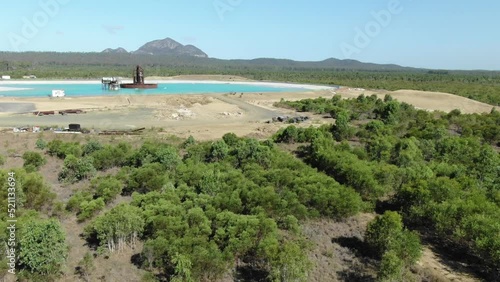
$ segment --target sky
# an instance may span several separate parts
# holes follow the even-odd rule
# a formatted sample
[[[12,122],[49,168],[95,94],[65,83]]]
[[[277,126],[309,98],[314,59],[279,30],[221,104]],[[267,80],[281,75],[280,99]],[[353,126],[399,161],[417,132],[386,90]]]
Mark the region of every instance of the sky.
[[[3,1],[0,11],[0,51],[99,52],[107,48],[121,47],[133,52],[146,42],[169,37],[183,44],[193,44],[212,57],[225,59],[282,58],[304,61],[320,61],[328,58],[351,59],[376,63],[392,63],[406,66],[439,69],[471,69],[500,70],[500,0],[467,1],[463,0],[248,0],[141,0],[137,1],[59,0],[24,0],[20,1]]]

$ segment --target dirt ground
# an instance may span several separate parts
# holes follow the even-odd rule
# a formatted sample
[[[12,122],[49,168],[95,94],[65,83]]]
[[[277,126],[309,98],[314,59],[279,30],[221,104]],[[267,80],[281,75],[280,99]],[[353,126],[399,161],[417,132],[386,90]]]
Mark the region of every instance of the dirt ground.
[[[314,266],[308,278],[311,282],[334,281],[376,281],[377,262],[366,255],[363,242],[364,234],[368,223],[375,218],[375,214],[360,214],[342,221],[337,221],[326,219],[314,220],[303,223],[302,229],[304,233],[313,243],[312,250],[309,257]],[[416,266],[412,270],[419,281],[444,282],[450,281],[457,282],[478,282],[482,280],[473,277],[463,269],[456,269],[450,266],[440,254],[433,251],[431,246],[424,245],[422,255]]]
[[[410,104],[418,108],[433,111],[438,111],[449,112],[455,109],[459,109],[463,113],[488,113],[495,107],[491,105],[448,93],[408,90],[389,91],[379,90],[370,90],[342,87],[336,90],[321,90],[312,92],[300,93],[286,93],[262,94],[252,94],[244,95],[243,100],[262,107],[271,108],[273,103],[277,102],[282,98],[286,100],[298,100],[306,98],[309,96],[329,98],[337,94],[341,95],[344,98],[355,98],[362,94],[369,96],[374,94],[383,99],[385,95],[389,94],[396,100]],[[500,107],[495,108],[500,109]]]
[[[449,112],[455,109],[459,109],[463,113],[467,114],[476,113],[489,113],[494,106],[490,105],[463,97],[447,93],[411,90],[385,91],[369,91],[347,88],[342,88],[336,91],[345,98],[354,98],[361,94],[369,95],[376,94],[379,98],[383,98],[386,94],[390,94],[395,99],[412,105],[420,109]]]
[[[392,92],[344,88],[336,90],[313,90],[301,92],[269,93],[251,93],[232,95],[226,94],[184,95],[162,95],[142,96],[126,95],[120,96],[86,97],[54,99],[44,98],[18,98],[0,97],[0,127],[41,126],[67,127],[70,123],[79,123],[83,128],[104,130],[108,129],[163,128],[165,133],[176,135],[183,138],[192,135],[200,140],[215,139],[228,132],[233,132],[241,136],[267,137],[282,126],[282,124],[266,124],[273,117],[283,115],[299,115],[292,111],[274,107],[273,104],[281,99],[294,100],[322,97],[329,98],[339,93],[343,98],[354,98],[361,94],[370,95],[374,94],[382,98],[387,94],[392,95],[395,99],[409,103],[419,108],[430,110],[450,111],[458,108],[464,113],[475,113],[490,112],[493,106],[450,94],[444,93],[404,90]],[[78,114],[37,116],[31,113],[26,113],[26,109],[34,110],[38,111],[80,109],[85,110],[86,114]],[[200,79],[213,79],[219,76],[189,76],[181,78]],[[323,122],[320,116],[308,122],[306,126]],[[235,76],[235,80],[242,79]]]
[[[421,259],[417,262],[416,271],[422,276],[432,281],[440,281],[469,282],[478,282],[482,280],[474,278],[471,274],[467,273],[460,269],[454,269],[447,265],[440,255],[432,251],[431,246],[424,246]]]
[[[352,245],[362,242],[367,223],[375,217],[371,214],[361,214],[354,217],[346,219],[340,222],[326,219],[314,220],[303,223],[302,230],[309,240],[313,243],[312,250],[309,257],[314,266],[308,277],[308,281],[314,282],[331,281],[360,281],[364,279],[372,282],[376,275],[376,270],[372,262],[364,258],[356,250]]]

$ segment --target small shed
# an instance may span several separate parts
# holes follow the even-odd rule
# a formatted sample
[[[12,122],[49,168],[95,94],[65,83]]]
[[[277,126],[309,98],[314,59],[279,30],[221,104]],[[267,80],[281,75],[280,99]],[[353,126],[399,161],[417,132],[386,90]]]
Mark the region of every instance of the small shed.
[[[80,124],[69,124],[69,131],[76,132],[77,132],[81,131],[81,127]]]
[[[1,76],[2,80],[10,80],[11,78],[11,76],[7,75],[3,75]]]

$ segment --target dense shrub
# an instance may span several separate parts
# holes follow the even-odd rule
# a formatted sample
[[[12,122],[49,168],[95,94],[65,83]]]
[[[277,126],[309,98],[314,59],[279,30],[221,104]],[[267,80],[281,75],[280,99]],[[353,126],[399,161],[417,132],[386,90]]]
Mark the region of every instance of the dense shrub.
[[[81,157],[83,152],[81,146],[77,143],[68,143],[61,141],[63,140],[56,139],[51,141],[47,144],[48,153],[52,156],[55,156],[61,159],[65,159],[68,155],[72,155],[78,158]]]
[[[34,170],[37,170],[47,162],[46,158],[39,153],[37,152],[28,151],[24,153],[22,157],[24,161],[23,167],[27,168],[28,167],[30,166],[34,168]]]
[[[81,180],[88,179],[92,178],[96,173],[96,170],[93,165],[93,158],[89,157],[78,158],[72,155],[68,155],[64,160],[64,164],[62,170],[59,174],[59,180],[62,181],[72,183],[77,182]]]
[[[35,144],[37,149],[44,150],[45,150],[47,146],[47,142],[43,139],[39,138],[39,140],[38,138]]]
[[[91,184],[92,187],[95,191],[95,196],[102,198],[104,202],[108,203],[114,199],[121,193],[124,186],[122,182],[115,178],[110,176],[106,176],[108,177],[103,177],[94,179]]]

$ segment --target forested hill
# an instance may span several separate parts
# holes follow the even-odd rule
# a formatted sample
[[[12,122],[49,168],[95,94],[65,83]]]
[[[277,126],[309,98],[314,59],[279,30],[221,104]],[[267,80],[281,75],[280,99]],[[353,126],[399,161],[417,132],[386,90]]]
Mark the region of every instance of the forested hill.
[[[95,52],[91,53],[71,52],[62,53],[56,52],[0,52],[0,70],[4,71],[20,69],[24,69],[41,65],[100,65],[119,66],[128,65],[132,66],[136,64],[162,66],[181,66],[204,67],[223,67],[242,68],[246,67],[269,68],[312,69],[335,69],[358,70],[399,71],[426,71],[420,69],[405,67],[393,64],[380,64],[366,63],[354,60],[343,60],[332,58],[321,61],[297,61],[285,59],[263,58],[259,58],[251,60],[227,60],[212,58],[176,55],[154,55],[142,53],[130,53],[126,52],[103,52],[99,53]]]

